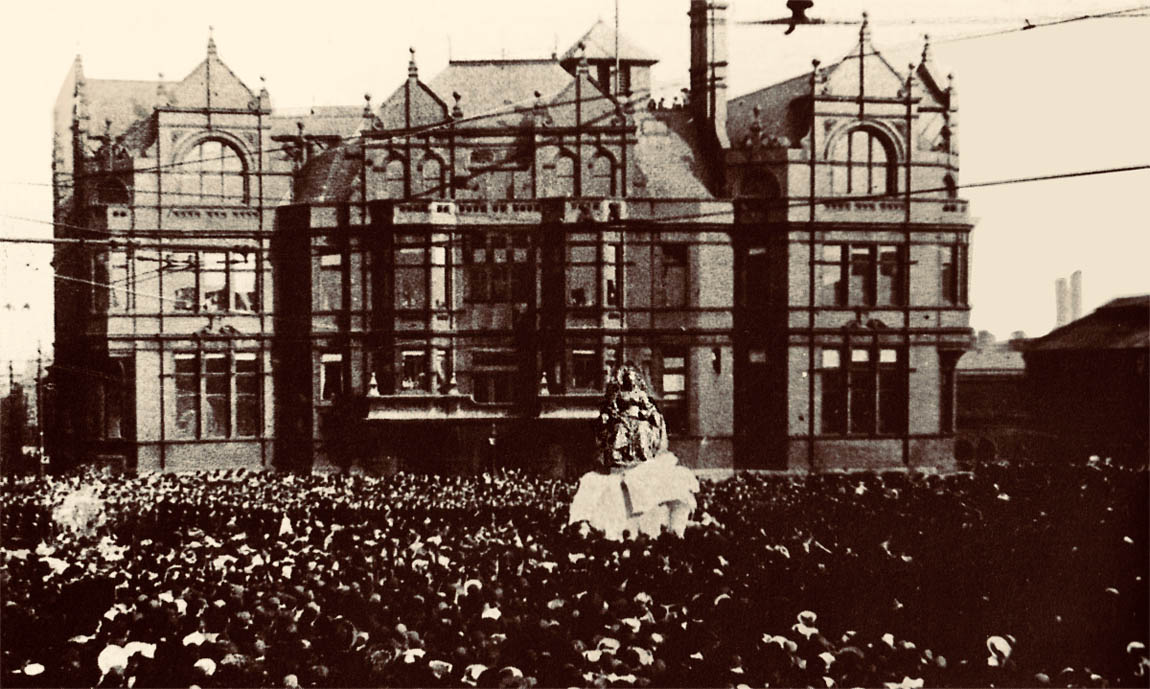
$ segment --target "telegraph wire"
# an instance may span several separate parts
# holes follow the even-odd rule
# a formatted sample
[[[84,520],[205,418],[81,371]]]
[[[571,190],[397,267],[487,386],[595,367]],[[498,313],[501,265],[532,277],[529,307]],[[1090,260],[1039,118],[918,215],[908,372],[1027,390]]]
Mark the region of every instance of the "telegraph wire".
[[[390,130],[387,137],[377,138],[366,132],[343,137],[339,145],[350,144],[359,139],[366,139],[384,146],[392,144],[400,140],[425,134],[458,125],[513,114],[527,114],[531,110],[526,106],[535,104],[537,99],[530,97],[509,105],[478,114],[418,127]],[[1150,15],[1137,13],[1150,11],[1150,5],[1142,5],[1103,13],[1068,16],[1001,30],[932,39],[932,45],[970,40],[1089,20],[1109,18],[1136,18]],[[114,175],[124,172],[140,173],[155,172],[179,166],[226,160],[231,156],[176,161],[126,171],[102,170],[86,173],[54,173],[72,177],[73,181],[60,186],[74,186],[78,181],[91,177]],[[593,97],[543,104],[547,108],[606,100],[617,102],[620,106],[633,105],[642,102],[639,98],[620,101],[612,96],[603,94]],[[259,149],[252,153],[258,155],[291,150],[293,144]],[[861,25],[859,20],[827,20],[814,25]],[[742,20],[734,23],[738,25],[769,25],[775,20]],[[907,41],[885,45],[883,49],[889,51],[918,41]],[[946,19],[930,20],[923,18],[922,24],[958,23]],[[666,88],[687,83],[683,80],[677,80],[661,87]],[[42,183],[17,181],[4,183],[37,185],[50,183]],[[194,192],[163,192],[166,194],[194,194]],[[265,170],[265,174],[290,174],[273,172]],[[916,24],[911,19],[906,25]],[[887,25],[895,25],[899,22],[891,22]]]
[[[1150,169],[1150,163],[1130,166],[1084,170],[956,184],[952,187],[929,187],[889,194],[818,197],[812,200],[806,197],[796,197],[789,199],[758,199],[765,208],[780,207],[805,207],[814,204],[843,201],[859,202],[878,201],[900,201],[906,194],[915,195],[943,192],[953,189],[980,188],[1141,171]],[[166,248],[177,250],[179,239],[167,239],[164,243],[149,242],[136,239],[38,238],[32,237],[0,237],[0,243],[65,244],[134,248]],[[642,222],[663,223],[732,215],[733,208],[721,211],[656,218],[642,218]],[[242,245],[214,245],[200,249],[220,251],[254,252],[258,247]],[[728,198],[700,199],[704,202],[738,202],[742,197]],[[520,201],[560,200],[565,197],[550,197],[542,199],[524,199]],[[398,204],[419,199],[394,199]],[[46,224],[59,224],[44,220],[31,220]],[[444,199],[427,199],[431,201],[448,201]],[[617,197],[623,202],[629,197]],[[479,203],[491,199],[477,199]],[[13,217],[1,213],[0,217]],[[579,201],[575,196],[569,200]],[[752,196],[745,200],[754,201]],[[506,202],[516,202],[514,198]],[[142,232],[147,230],[134,228]]]

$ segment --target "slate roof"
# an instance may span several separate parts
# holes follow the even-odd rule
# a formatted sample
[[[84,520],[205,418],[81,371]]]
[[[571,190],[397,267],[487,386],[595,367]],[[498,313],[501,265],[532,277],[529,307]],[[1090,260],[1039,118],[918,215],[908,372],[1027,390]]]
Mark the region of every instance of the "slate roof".
[[[361,150],[359,144],[348,144],[324,152],[312,157],[296,177],[293,203],[320,203],[352,200],[359,192],[358,184],[363,170]]]
[[[159,101],[156,88],[162,84],[170,90],[177,82],[153,80],[126,80],[87,79],[82,89],[89,116],[91,134],[104,134],[105,120],[111,120],[111,129],[114,136],[122,134],[138,120],[150,116]]]
[[[513,104],[520,104],[528,110],[534,101],[534,93],[538,90],[546,101],[570,84],[575,78],[552,59],[517,59],[513,60],[479,60],[451,61],[446,68],[426,84],[444,103],[454,106],[453,92],[458,92],[462,97],[460,104],[465,117],[483,114],[495,110],[504,109]],[[470,121],[467,126],[513,126],[519,124],[519,118],[512,116],[508,118],[493,117]]]
[[[615,60],[615,49],[616,33],[615,28],[600,19],[560,57],[560,62],[576,61],[579,57],[579,48],[580,42],[585,46],[586,56],[589,61],[602,60]],[[649,65],[656,63],[659,59],[634,44],[620,32],[618,43],[619,61]]]
[[[1026,352],[1085,350],[1150,349],[1150,294],[1115,299],[1100,307],[1090,314],[1057,329],[1029,343]]]
[[[275,114],[269,119],[272,137],[289,136],[298,136],[298,122],[303,122],[305,136],[329,137],[345,138],[357,135],[364,125],[363,106],[316,106],[307,111],[294,115],[287,111]]]
[[[1014,373],[1020,374],[1024,372],[1025,366],[1022,352],[1004,346],[1002,347],[990,347],[972,350],[964,354],[958,361],[957,369],[964,373],[1007,374]]]

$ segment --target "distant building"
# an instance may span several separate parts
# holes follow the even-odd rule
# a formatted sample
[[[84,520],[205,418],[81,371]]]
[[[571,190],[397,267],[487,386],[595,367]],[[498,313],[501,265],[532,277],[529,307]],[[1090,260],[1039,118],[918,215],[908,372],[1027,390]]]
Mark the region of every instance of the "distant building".
[[[956,410],[956,458],[961,466],[1001,459],[1013,460],[1026,458],[1031,450],[1032,427],[1022,348],[1025,340],[1013,339],[1008,343],[983,345],[965,354],[959,361],[957,369]]]
[[[1074,459],[1096,455],[1134,464],[1145,463],[1148,459],[1147,439],[1150,422],[1148,359],[1150,355],[1150,295],[1114,299],[1088,315],[1029,342],[1024,350],[1027,384],[1033,404],[1033,420],[1037,431],[1051,440],[1045,451]]]
[[[578,471],[592,458],[594,423],[605,369],[630,360],[646,371],[669,425],[673,450],[691,467],[820,470],[839,467],[947,466],[953,463],[955,368],[970,341],[968,291],[970,217],[958,195],[957,94],[932,65],[928,48],[909,74],[897,71],[875,50],[865,23],[856,46],[838,63],[728,101],[725,4],[691,0],[690,95],[679,108],[649,107],[651,57],[620,36],[617,72],[614,29],[599,22],[571,49],[550,59],[455,61],[425,81],[412,51],[408,74],[378,107],[316,109],[300,119],[275,114],[266,91],[252,92],[220,61],[215,49],[184,81],[147,83],[86,80],[77,61],[57,108],[57,237],[116,240],[116,245],[75,245],[58,251],[57,361],[83,373],[56,379],[77,421],[58,433],[72,458],[111,455],[140,470],[238,466],[307,469],[379,464],[419,470],[468,471],[503,462],[551,472]]]

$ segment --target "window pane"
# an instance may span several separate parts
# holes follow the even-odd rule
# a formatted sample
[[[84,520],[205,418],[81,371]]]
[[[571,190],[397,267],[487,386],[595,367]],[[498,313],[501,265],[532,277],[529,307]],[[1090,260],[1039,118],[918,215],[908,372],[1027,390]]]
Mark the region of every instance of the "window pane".
[[[166,254],[165,260],[165,269],[162,277],[165,296],[164,311],[182,311],[191,312],[195,311],[197,306],[196,279],[197,259],[195,253],[174,252]]]
[[[412,351],[404,351],[402,355],[402,369],[401,390],[427,390],[427,354],[421,350]]]
[[[227,253],[220,253],[208,252],[201,255],[200,289],[202,296],[201,311],[211,312],[226,311],[229,307],[227,296],[226,281]]]
[[[395,289],[396,307],[406,309],[422,309],[427,307],[427,296],[425,283],[426,269],[422,268],[396,268],[395,273]]]
[[[900,248],[896,246],[878,246],[879,256],[879,261],[877,281],[877,303],[883,305],[900,305],[904,303],[902,285],[902,268],[900,258]]]
[[[237,311],[251,312],[258,311],[260,307],[258,293],[256,287],[256,262],[254,254],[237,254],[230,254],[231,278],[231,288],[233,299],[233,308]]]
[[[196,436],[198,424],[199,378],[199,358],[195,355],[176,355],[174,361],[175,369],[176,407],[176,436],[188,438]]]
[[[573,388],[581,390],[591,390],[599,388],[601,375],[598,352],[591,350],[575,350],[572,355],[572,366],[571,379]]]
[[[850,418],[850,432],[855,433],[872,433],[875,429],[875,378],[873,370],[868,366],[851,367],[849,374],[850,396],[849,414]],[[854,350],[851,356],[854,360],[854,352],[865,350]]]
[[[841,365],[841,360],[840,351],[833,349],[824,349],[822,352],[822,368],[839,368]]]
[[[907,414],[907,396],[904,372],[897,366],[891,366],[880,369],[879,376],[879,433],[900,433],[905,431]]]
[[[134,294],[128,295],[135,303],[135,312],[139,314],[152,314],[160,312],[159,288],[161,268],[162,264],[160,254],[154,251],[143,250],[136,252],[132,266],[133,278],[131,283]]]
[[[236,435],[246,437],[259,435],[259,412],[258,397],[254,395],[237,395],[236,402]]]
[[[318,310],[323,311],[335,311],[341,309],[343,304],[342,263],[342,256],[338,254],[326,254],[320,256],[320,268],[318,290],[319,299]]]
[[[867,246],[851,246],[850,253],[849,304],[869,305],[874,304],[873,282],[872,277],[874,268],[871,247]]]
[[[205,398],[204,415],[204,437],[224,437],[228,436],[229,416],[228,397],[210,395]]]
[[[822,389],[821,409],[822,419],[822,433],[839,434],[846,432],[846,397],[845,372],[840,369],[824,370],[821,375]],[[824,349],[824,360],[829,352]],[[839,352],[833,352],[836,356]],[[835,365],[839,364],[836,359]]]
[[[662,378],[663,382],[663,389],[664,395],[675,395],[677,396],[685,391],[685,375],[681,373],[664,373]]]
[[[823,247],[823,263],[818,266],[819,276],[819,303],[823,305],[844,305],[845,291],[843,287],[842,264],[844,247],[840,245],[829,245]]]
[[[957,247],[953,246],[948,246],[940,248],[940,272],[942,299],[943,303],[952,304],[957,303],[957,276],[955,263]]]
[[[343,390],[342,379],[342,361],[339,355],[332,355],[323,355],[323,360],[321,364],[321,397],[325,400],[330,400],[341,394]]]

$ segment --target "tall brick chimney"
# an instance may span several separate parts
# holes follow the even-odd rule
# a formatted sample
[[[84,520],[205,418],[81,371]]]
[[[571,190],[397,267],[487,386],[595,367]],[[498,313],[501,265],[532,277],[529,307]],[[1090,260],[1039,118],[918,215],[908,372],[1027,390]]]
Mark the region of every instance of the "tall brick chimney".
[[[690,65],[690,97],[692,113],[697,123],[708,137],[713,136],[719,146],[726,149],[730,146],[726,131],[727,111],[727,73],[728,59],[727,36],[727,3],[723,0],[691,0],[689,15],[691,38]]]
[[[1070,322],[1070,310],[1067,280],[1064,278],[1059,278],[1055,281],[1056,303],[1056,327],[1061,327]]]
[[[1070,276],[1070,317],[1071,321],[1079,320],[1082,314],[1082,270],[1077,270]]]

